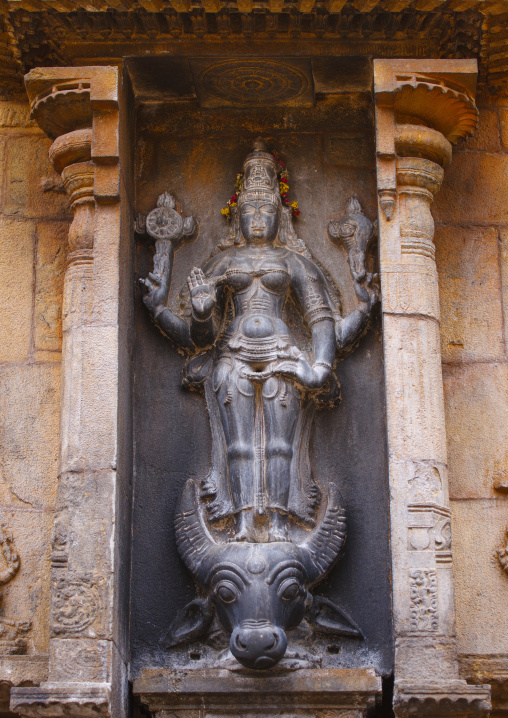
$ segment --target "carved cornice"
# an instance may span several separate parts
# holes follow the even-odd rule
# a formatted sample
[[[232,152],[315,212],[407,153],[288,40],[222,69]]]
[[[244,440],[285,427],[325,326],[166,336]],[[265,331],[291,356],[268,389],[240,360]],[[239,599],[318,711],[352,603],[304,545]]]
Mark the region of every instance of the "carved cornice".
[[[443,716],[479,716],[486,715],[491,711],[490,686],[486,685],[470,686],[463,680],[452,680],[421,685],[414,684],[407,681],[396,681],[395,686],[393,707],[396,716],[428,716],[433,718]]]
[[[457,11],[461,13],[468,11],[479,11],[487,15],[491,14],[496,15],[508,9],[508,0],[461,0],[460,5],[454,0],[419,0],[415,3],[411,0],[354,0],[348,3],[344,0],[330,0],[326,2],[319,0],[231,0],[172,0],[51,0],[51,11],[63,13],[82,10],[89,12],[92,6],[95,11],[107,11],[113,7],[124,12],[138,12],[143,10],[149,13],[157,13],[173,10],[177,12],[187,12],[193,8],[202,7],[208,13],[219,13],[225,8],[247,13],[261,9],[267,9],[280,12],[285,9],[295,9],[307,15],[317,9],[324,9],[333,13],[339,13],[347,4],[359,13],[369,13],[381,4],[384,11],[397,13],[406,8],[412,7],[418,10],[434,11],[438,8],[444,10]],[[30,12],[41,12],[47,9],[46,0],[7,0],[7,4],[11,10],[21,8]]]
[[[272,43],[268,53],[260,45],[275,40],[287,42],[309,39],[309,47],[300,50],[306,54],[320,54],[325,51],[315,42],[343,41],[338,45],[334,44],[332,54],[416,57],[480,57],[483,15],[475,11],[457,13],[447,9],[448,2],[436,13],[413,6],[409,11],[402,3],[379,6],[369,12],[359,10],[351,0],[334,9],[335,0],[319,0],[315,4],[292,0],[285,3],[272,0],[257,0],[249,10],[242,2],[212,0],[217,10],[211,11],[209,0],[196,0],[189,6],[178,0],[176,10],[169,0],[160,0],[158,13],[139,8],[128,12],[110,8],[102,12],[77,11],[71,2],[66,2],[67,12],[33,12],[21,8],[24,0],[9,14],[25,69],[45,65],[68,65],[97,57],[104,59],[143,54],[143,47],[152,53],[165,52],[187,53],[182,41],[194,42],[204,38],[214,39],[214,47],[208,46],[204,54],[222,53],[220,44],[246,41],[259,42],[261,53],[272,54],[285,51]]]
[[[46,683],[40,687],[21,687],[12,689],[10,707],[19,715],[34,718],[72,717],[77,716],[81,718],[97,718],[110,715],[110,689],[108,685],[85,683],[56,684]]]

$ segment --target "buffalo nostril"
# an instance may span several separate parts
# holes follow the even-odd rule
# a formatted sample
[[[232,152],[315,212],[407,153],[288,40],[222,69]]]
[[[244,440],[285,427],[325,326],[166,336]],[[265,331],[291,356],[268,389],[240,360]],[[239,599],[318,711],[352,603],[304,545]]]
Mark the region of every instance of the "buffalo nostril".
[[[235,639],[235,643],[240,650],[245,650],[247,649],[247,645],[242,639],[242,634],[238,632]]]
[[[271,636],[267,636],[267,642],[264,647],[266,650],[270,650],[274,648],[277,644],[278,640],[276,633],[272,633]]]

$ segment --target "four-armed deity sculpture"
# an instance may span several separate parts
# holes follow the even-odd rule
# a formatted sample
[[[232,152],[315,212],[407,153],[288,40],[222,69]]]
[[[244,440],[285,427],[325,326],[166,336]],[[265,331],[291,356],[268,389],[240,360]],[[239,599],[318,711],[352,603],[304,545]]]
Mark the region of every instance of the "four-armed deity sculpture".
[[[333,369],[336,351],[352,347],[366,327],[377,295],[366,267],[366,251],[374,229],[355,198],[349,199],[345,218],[328,226],[331,238],[345,243],[359,306],[346,317],[341,317],[339,294],[330,276],[313,260],[303,241],[295,235],[290,208],[281,202],[277,162],[259,139],[245,161],[243,179],[227,238],[218,244],[218,250],[202,268],[193,268],[188,279],[189,318],[176,315],[166,306],[174,251],[181,239],[195,229],[192,218],[183,219],[176,211],[170,194],[161,195],[158,208],[147,216],[146,231],[157,240],[153,274],[142,280],[145,303],[160,330],[191,355],[185,369],[185,383],[204,390],[212,434],[211,470],[198,487],[192,479],[186,482],[176,520],[177,544],[182,557],[200,585],[204,596],[190,603],[169,632],[165,642],[170,645],[206,634],[214,616],[231,636],[230,647],[234,656],[246,667],[267,669],[283,657],[287,643],[285,630],[296,627],[305,616],[318,627],[344,635],[360,636],[361,632],[333,602],[311,595],[308,589],[324,577],[338,557],[345,538],[345,517],[335,486],[321,487],[313,476],[308,452],[315,408],[335,405],[340,395]]]

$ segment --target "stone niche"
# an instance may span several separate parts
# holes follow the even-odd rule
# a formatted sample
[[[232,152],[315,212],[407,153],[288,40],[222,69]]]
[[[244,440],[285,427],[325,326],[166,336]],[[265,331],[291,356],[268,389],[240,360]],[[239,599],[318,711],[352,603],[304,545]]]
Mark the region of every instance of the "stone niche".
[[[364,58],[245,61],[192,58],[129,59],[128,68],[137,102],[135,147],[136,211],[145,215],[154,208],[159,195],[168,190],[175,198],[184,216],[194,216],[199,229],[175,254],[169,307],[178,312],[179,295],[193,266],[202,266],[228,231],[228,221],[220,212],[234,192],[236,176],[258,135],[286,162],[289,172],[291,201],[298,201],[301,214],[294,222],[296,230],[320,265],[326,268],[340,289],[344,317],[357,306],[345,250],[331,243],[327,224],[344,216],[347,200],[355,195],[373,223],[377,214],[374,115],[371,62]],[[139,291],[135,305],[134,388],[135,481],[133,519],[131,626],[131,677],[137,679],[134,690],[150,703],[146,694],[156,690],[148,679],[164,668],[196,669],[196,678],[218,664],[223,637],[162,651],[158,643],[176,615],[195,595],[195,585],[175,547],[174,518],[177,501],[187,479],[204,477],[210,468],[211,436],[203,396],[181,388],[184,359],[150,322]],[[389,507],[380,311],[376,310],[369,328],[353,354],[342,358],[337,368],[343,396],[339,407],[317,413],[311,443],[311,457],[316,481],[323,487],[332,481],[341,493],[348,520],[348,534],[343,556],[326,580],[313,591],[337,602],[362,630],[364,640],[312,632],[303,626],[288,641],[296,640],[317,657],[318,683],[325,681],[322,669],[358,669],[358,685],[348,671],[344,691],[362,692],[362,683],[393,672],[389,544]],[[137,235],[135,254],[135,277],[146,277],[152,267],[153,241]],[[225,672],[223,692],[233,690]],[[253,692],[264,691],[258,675]],[[300,678],[312,684],[312,669]],[[284,659],[276,673],[285,676]]]
[[[393,705],[396,716],[485,716],[491,709],[490,686],[467,684],[458,671],[445,425],[439,330],[439,301],[431,205],[452,159],[452,147],[477,127],[475,60],[373,60],[349,58],[189,57],[128,58],[123,78],[114,67],[38,68],[25,77],[33,117],[54,141],[49,156],[62,177],[74,212],[65,282],[59,499],[54,531],[63,523],[73,538],[66,550],[54,549],[48,682],[11,689],[11,709],[25,716],[127,716],[129,679],[135,700],[158,718],[278,715],[285,718],[358,718]],[[244,381],[263,382],[260,356],[295,360],[301,356],[278,323],[267,333],[234,332],[213,359],[195,361],[188,375],[204,377],[206,397],[181,388],[185,357],[151,324],[139,290],[153,268],[160,278],[171,267],[170,239],[185,239],[175,254],[169,298],[152,305],[153,318],[190,347],[190,332],[177,316],[189,273],[192,286],[213,280],[237,289],[236,299],[255,277],[273,276],[248,301],[274,318],[289,275],[310,323],[320,327],[312,377],[328,374],[335,346],[329,319],[338,306],[329,287],[338,286],[343,315],[355,317],[335,329],[340,340],[354,339],[336,366],[343,402],[332,409],[337,393],[332,384],[309,434],[311,413],[291,381],[245,395],[257,399],[238,404]],[[246,156],[243,232],[258,231],[246,215],[270,214],[295,254],[270,248],[271,265],[251,247],[215,267],[204,280],[198,271],[229,232],[223,213]],[[219,461],[217,419],[234,410],[234,427],[242,424],[240,405],[252,413],[246,442],[239,441],[207,490],[223,524],[208,532],[198,484]],[[328,283],[309,262],[279,201],[276,163],[259,137],[288,165],[291,200],[300,203],[295,230],[328,276]],[[372,293],[354,295],[350,269],[362,273],[365,260],[371,273],[379,261],[382,312],[371,311]],[[285,429],[268,433],[263,422],[282,416],[290,400],[298,415],[298,457]],[[205,302],[193,302],[192,336],[205,347],[212,328]],[[297,475],[296,502],[267,491],[268,461],[273,490],[281,465],[286,489]],[[90,604],[88,622],[61,630],[68,605],[81,605]],[[302,311],[287,302],[285,320],[305,345]],[[309,508],[318,510],[314,534],[297,522],[309,519]],[[169,626],[185,615],[187,643]],[[230,656],[225,635],[213,622],[214,615],[231,628]],[[172,235],[150,244],[145,228]],[[344,509],[349,533],[340,562],[332,566],[344,540]],[[380,237],[364,259],[374,222]],[[319,503],[308,465],[328,501]],[[223,571],[241,578],[230,590]],[[255,522],[252,512],[266,508],[269,514]],[[207,589],[196,595],[193,574]],[[285,537],[288,512],[296,518]],[[333,241],[341,236],[350,253]],[[267,409],[265,399],[281,402]]]

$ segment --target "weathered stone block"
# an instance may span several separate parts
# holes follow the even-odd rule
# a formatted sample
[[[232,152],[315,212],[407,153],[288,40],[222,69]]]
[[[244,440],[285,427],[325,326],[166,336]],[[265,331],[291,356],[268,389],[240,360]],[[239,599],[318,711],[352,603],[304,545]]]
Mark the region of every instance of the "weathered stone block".
[[[441,226],[436,229],[436,260],[439,278],[439,290],[441,309],[441,350],[444,361],[464,361],[472,359],[500,359],[504,352],[502,329],[503,325],[497,232],[492,229],[471,229]]]
[[[8,101],[0,102],[0,127],[5,128],[33,128],[40,132],[40,131],[35,121],[30,120],[30,112],[29,103]]]
[[[493,496],[493,484],[508,474],[508,365],[492,363],[488,364],[481,363],[457,367],[444,366],[443,371],[450,483],[450,495],[454,498],[477,498]]]
[[[470,654],[502,654],[508,652],[508,624],[506,617],[508,610],[508,577],[502,570],[496,555],[498,546],[504,541],[506,545],[506,528],[507,518],[505,502],[488,500],[467,502],[461,501],[452,502],[452,524],[458,646],[459,653]]]
[[[497,112],[495,110],[480,108],[479,123],[477,128],[471,137],[469,137],[465,143],[461,145],[460,149],[473,150],[477,150],[489,152],[496,152],[500,150],[500,141]]]
[[[499,223],[508,221],[508,154],[459,153],[454,156],[451,166],[447,170],[441,191],[436,196],[433,213],[436,220],[446,223],[490,222]]]
[[[0,369],[0,453],[2,460],[0,471],[0,502],[5,505],[15,507],[27,506],[38,510],[54,505],[58,470],[60,368],[58,364],[35,365],[4,367]]]
[[[0,219],[0,338],[0,361],[20,361],[26,359],[29,354],[31,335],[34,236],[34,228],[32,222],[15,221]]]
[[[62,360],[69,362],[62,400],[63,406],[61,432],[62,460],[61,472],[78,471],[86,469],[100,470],[114,467],[116,462],[117,442],[117,403],[118,381],[117,371],[118,351],[118,328],[109,326],[86,326],[74,328],[65,333]]]
[[[412,316],[384,314],[385,369],[386,375],[387,413],[390,418],[390,454],[400,459],[409,459],[415,461],[426,461],[430,459],[441,464],[446,464],[446,448],[444,438],[444,418],[442,408],[442,387],[438,324],[432,319],[420,318]],[[425,357],[427,376],[421,370],[421,357]]]
[[[61,322],[63,286],[65,267],[66,244],[69,225],[65,223],[38,223],[37,228],[37,253],[36,276],[35,309],[35,350],[57,351],[61,350],[61,337],[62,331]]]
[[[48,156],[48,149],[51,143],[48,138],[32,135],[17,137],[9,137],[7,145],[7,161],[6,184],[4,206],[4,213],[9,216],[64,218],[69,215],[68,201],[62,186],[61,179],[51,166]]]
[[[49,681],[73,682],[78,681],[104,682],[108,680],[111,669],[111,660],[112,645],[111,641],[84,639],[77,639],[65,638],[51,641],[50,654]]]
[[[117,476],[112,470],[64,474],[61,479],[58,498],[58,520],[63,525],[68,559],[67,568],[74,574],[84,575],[99,571],[104,575],[112,570],[113,557],[111,547],[115,516],[114,512]]]

